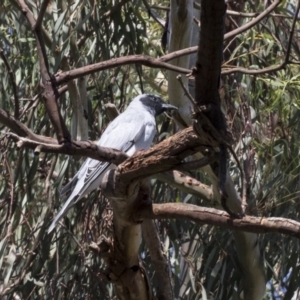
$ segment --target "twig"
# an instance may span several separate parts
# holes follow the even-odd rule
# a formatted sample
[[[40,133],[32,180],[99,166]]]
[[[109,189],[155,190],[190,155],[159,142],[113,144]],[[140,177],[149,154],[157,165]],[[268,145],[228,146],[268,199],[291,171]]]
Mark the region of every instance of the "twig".
[[[292,25],[290,32],[288,44],[285,62],[287,63],[289,62],[289,58],[291,50],[292,40],[294,33],[295,27],[298,17],[300,6],[300,1],[297,1],[297,5],[296,9],[294,13],[294,17]]]
[[[239,73],[253,75],[263,74],[272,73],[276,71],[278,71],[284,68],[285,68],[286,65],[290,63],[294,63],[295,62],[289,60],[291,49],[292,43],[295,27],[297,21],[300,8],[300,5],[298,0],[297,8],[296,8],[294,16],[293,21],[289,35],[288,46],[287,44],[287,49],[284,61],[280,64],[276,66],[269,67],[257,70],[252,70],[244,68],[234,68],[227,70],[222,70],[221,75],[226,75],[234,73]]]
[[[180,76],[179,74],[176,78],[179,82],[181,86],[184,91],[184,93],[194,106],[194,110],[197,110],[198,108],[197,104],[194,99],[193,97],[185,86],[182,80],[181,74]]]
[[[142,0],[143,3],[146,8],[149,15],[153,17],[153,18],[159,25],[165,29],[165,25],[160,21],[162,20],[159,20],[155,13],[152,11],[151,7],[148,2],[147,0]]]
[[[281,2],[281,0],[276,0],[268,7],[267,7],[265,11],[264,11],[251,21],[244,25],[236,29],[231,31],[228,33],[224,35],[224,40],[226,40],[231,38],[234,36],[251,28],[257,24],[264,18],[270,15],[271,11],[273,11]]]
[[[163,10],[168,12],[169,10],[170,12],[170,7],[166,6],[154,5],[149,6],[154,9]]]
[[[230,39],[239,34],[240,34],[254,26],[261,21],[261,20],[269,15],[271,11],[272,11],[280,4],[281,0],[276,0],[263,12],[256,17],[256,18],[244,25],[224,35],[224,41]],[[195,47],[191,47],[177,51],[168,54],[160,58],[159,60],[163,62],[166,62],[179,57],[197,52],[198,48],[198,46],[193,46]]]

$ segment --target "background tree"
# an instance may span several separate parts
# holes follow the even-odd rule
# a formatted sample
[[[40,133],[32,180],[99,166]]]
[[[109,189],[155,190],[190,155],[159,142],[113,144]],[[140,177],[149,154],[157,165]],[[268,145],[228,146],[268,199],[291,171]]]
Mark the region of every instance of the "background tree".
[[[160,2],[119,1],[115,3],[104,1],[5,1],[0,4],[1,71],[1,179],[0,183],[1,215],[0,264],[1,298],[15,299],[112,299],[117,296],[122,299],[150,299],[152,294],[159,299],[174,299],[180,296],[185,299],[250,299],[269,298],[297,299],[299,276],[298,238],[299,234],[298,211],[299,169],[298,146],[299,126],[298,75],[299,37],[295,28],[300,4],[289,1],[231,3],[232,10],[227,10],[224,56],[222,56],[224,1],[195,3],[182,1]],[[71,211],[54,234],[50,235],[46,232],[54,213],[61,205],[59,190],[76,172],[84,156],[113,161],[118,165],[126,159],[122,153],[93,146],[87,139],[97,140],[107,123],[137,94],[145,92],[169,95],[170,102],[179,106],[179,115],[175,116],[176,128],[183,128],[193,123],[190,113],[191,103],[176,77],[179,72],[186,87],[188,82],[184,74],[193,73],[189,83],[190,90],[201,107],[211,104],[205,99],[219,101],[218,85],[222,61],[222,70],[220,96],[223,110],[235,141],[232,146],[243,167],[244,183],[234,158],[229,161],[226,190],[230,209],[238,213],[247,202],[246,214],[259,216],[233,220],[224,212],[204,206],[220,207],[219,170],[218,137],[208,144],[206,135],[197,138],[190,127],[168,138],[175,132],[170,119],[162,118],[158,127],[157,146],[144,153],[140,153],[123,166],[125,175],[116,174],[122,181],[151,176],[151,189],[145,180],[138,196],[132,198],[133,218],[128,226],[119,210],[118,198],[124,196],[108,194],[111,203],[97,190]],[[123,236],[114,231],[112,210],[120,225],[140,232],[139,220],[145,219],[142,226],[144,239],[140,248],[141,264],[130,268],[122,263],[123,252],[116,253],[116,241]],[[163,33],[168,36],[169,54],[165,54],[161,44]],[[206,166],[200,170],[194,169],[195,163],[182,162],[188,158]],[[139,240],[128,238],[124,249],[133,244],[139,247]],[[165,27],[166,12],[171,9],[169,25]],[[200,44],[196,35],[201,19]],[[258,232],[274,232],[261,236],[258,244]],[[212,224],[236,229],[231,232]],[[149,198],[156,204],[149,210]],[[140,196],[145,196],[147,201],[140,203]],[[240,200],[241,184],[245,188]],[[145,207],[136,208],[136,201]],[[264,264],[258,247],[263,251]],[[150,218],[160,219],[154,224]],[[209,112],[206,117],[213,123]],[[206,69],[213,72],[203,74]]]

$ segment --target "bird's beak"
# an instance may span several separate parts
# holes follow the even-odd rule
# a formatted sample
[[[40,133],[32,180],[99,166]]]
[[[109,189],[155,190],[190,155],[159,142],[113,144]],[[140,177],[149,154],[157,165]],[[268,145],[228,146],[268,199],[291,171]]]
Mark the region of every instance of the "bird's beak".
[[[163,108],[166,110],[178,110],[178,108],[172,105],[168,104],[167,105],[166,103],[162,105],[162,109]]]

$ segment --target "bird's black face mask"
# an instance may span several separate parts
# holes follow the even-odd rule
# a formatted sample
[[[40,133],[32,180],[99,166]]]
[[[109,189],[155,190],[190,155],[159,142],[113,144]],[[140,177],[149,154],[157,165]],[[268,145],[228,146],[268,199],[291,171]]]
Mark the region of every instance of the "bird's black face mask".
[[[177,110],[178,108],[172,105],[165,103],[160,97],[153,95],[148,95],[140,99],[140,100],[145,106],[154,111],[155,116],[157,116],[168,110]]]

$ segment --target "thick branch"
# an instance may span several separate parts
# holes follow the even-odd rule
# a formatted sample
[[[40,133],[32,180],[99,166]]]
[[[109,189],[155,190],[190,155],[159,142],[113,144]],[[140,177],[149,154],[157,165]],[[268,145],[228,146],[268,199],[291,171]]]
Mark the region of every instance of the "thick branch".
[[[153,175],[162,172],[176,168],[176,166],[181,165],[183,159],[200,150],[205,148],[206,141],[196,136],[192,127],[190,127],[179,132],[158,144],[146,151],[136,153],[125,162],[118,167],[116,175],[118,184],[122,185],[125,187],[132,181],[139,180]]]
[[[141,183],[141,187],[137,189],[129,196],[125,195],[123,198],[115,201],[109,198],[111,191],[109,190],[110,186],[103,187],[103,181],[102,184],[102,191],[104,195],[108,196],[113,208],[114,220],[114,235],[113,256],[112,263],[109,267],[112,271],[110,277],[115,286],[116,292],[119,299],[129,299],[136,300],[140,299],[147,300],[152,298],[147,288],[150,284],[139,263],[139,253],[138,253],[141,241],[141,222],[133,220],[132,217],[139,206],[145,201],[150,204],[149,195],[149,185],[147,180]],[[106,175],[103,180],[104,182],[108,179]],[[123,295],[129,295],[126,297]]]
[[[220,0],[214,1],[212,2],[203,0],[201,5],[201,22],[200,39],[199,43],[195,75],[195,99],[199,106],[203,103],[212,103],[218,105],[220,104],[219,97],[219,82],[221,66],[223,58],[223,46],[224,18],[226,7],[224,1]]]
[[[249,216],[245,216],[241,219],[232,219],[226,212],[212,208],[202,207],[190,204],[176,203],[167,203],[163,204],[152,204],[152,209],[147,207],[138,212],[137,218],[152,219],[188,219],[197,223],[214,225],[236,230],[257,233],[266,233],[275,232],[300,238],[300,223],[290,219],[284,218],[269,218]]]

